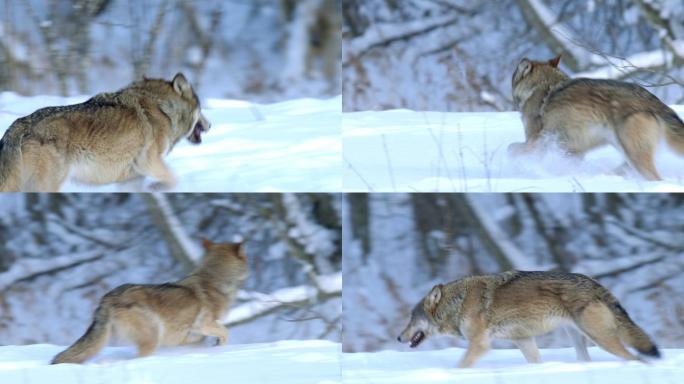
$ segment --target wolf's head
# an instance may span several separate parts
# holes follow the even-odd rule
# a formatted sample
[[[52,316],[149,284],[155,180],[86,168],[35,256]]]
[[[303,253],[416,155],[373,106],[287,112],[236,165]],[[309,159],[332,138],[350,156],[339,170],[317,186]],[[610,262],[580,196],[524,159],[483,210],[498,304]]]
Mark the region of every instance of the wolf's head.
[[[232,243],[214,243],[206,239],[202,239],[202,243],[206,253],[202,261],[202,268],[212,273],[218,275],[227,282],[231,284],[235,283],[240,285],[248,276],[248,265],[244,242]]]
[[[202,142],[201,135],[209,131],[211,124],[201,112],[201,107],[199,99],[191,85],[182,73],[177,73],[170,83],[174,91],[181,99],[185,108],[178,108],[175,112],[179,114],[178,119],[178,127],[182,132],[182,136],[187,138],[192,144],[198,144]]]
[[[415,348],[429,336],[439,332],[437,324],[435,324],[433,314],[442,297],[443,284],[438,284],[432,288],[429,294],[416,304],[412,311],[409,323],[397,338],[400,343],[409,343],[410,348]]]
[[[546,87],[568,77],[558,68],[561,58],[561,54],[547,61],[535,61],[524,58],[521,60],[513,74],[511,82],[514,105],[519,110],[525,102],[540,85]]]
[[[144,94],[158,104],[160,110],[170,120],[173,132],[172,136],[173,146],[184,137],[194,144],[199,144],[202,140],[201,135],[209,131],[211,125],[201,111],[200,100],[185,76],[181,73],[177,73],[171,81],[145,78],[141,81],[134,82],[129,88],[136,90],[142,90]]]

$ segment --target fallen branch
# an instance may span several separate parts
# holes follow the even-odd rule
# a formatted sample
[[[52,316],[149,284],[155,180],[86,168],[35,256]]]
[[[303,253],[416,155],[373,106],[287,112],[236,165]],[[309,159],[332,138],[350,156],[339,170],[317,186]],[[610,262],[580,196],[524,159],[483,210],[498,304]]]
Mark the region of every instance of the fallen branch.
[[[30,280],[43,275],[51,274],[88,262],[98,260],[104,256],[101,251],[90,251],[79,254],[59,256],[48,258],[25,258],[19,259],[6,271],[0,274],[0,292],[14,284],[24,281]]]
[[[240,305],[233,309],[224,317],[223,322],[226,326],[234,326],[246,323],[268,315],[283,308],[296,307],[311,303],[319,302],[323,302],[336,297],[341,297],[342,293],[342,275],[340,271],[338,273],[327,275],[317,277],[317,287],[305,285],[280,289],[268,294],[264,294],[256,292],[241,292],[240,297],[251,296],[251,301]]]

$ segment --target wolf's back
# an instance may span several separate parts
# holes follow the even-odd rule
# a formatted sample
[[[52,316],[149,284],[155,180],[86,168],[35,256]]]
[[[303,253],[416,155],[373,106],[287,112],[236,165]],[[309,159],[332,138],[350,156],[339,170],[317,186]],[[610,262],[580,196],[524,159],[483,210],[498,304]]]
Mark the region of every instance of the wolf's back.
[[[670,147],[682,155],[684,155],[684,124],[675,111],[668,107],[666,111],[658,116],[666,127],[665,136],[666,140]]]
[[[24,129],[23,125],[14,122],[7,130],[0,141],[0,192],[8,192],[19,191],[21,188],[21,141]]]

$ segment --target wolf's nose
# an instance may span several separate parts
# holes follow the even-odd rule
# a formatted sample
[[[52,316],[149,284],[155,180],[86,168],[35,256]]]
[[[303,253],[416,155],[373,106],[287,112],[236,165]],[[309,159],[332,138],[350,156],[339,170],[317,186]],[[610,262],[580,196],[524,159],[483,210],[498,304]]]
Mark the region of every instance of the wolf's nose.
[[[397,339],[398,342],[401,342],[401,336],[398,336]]]

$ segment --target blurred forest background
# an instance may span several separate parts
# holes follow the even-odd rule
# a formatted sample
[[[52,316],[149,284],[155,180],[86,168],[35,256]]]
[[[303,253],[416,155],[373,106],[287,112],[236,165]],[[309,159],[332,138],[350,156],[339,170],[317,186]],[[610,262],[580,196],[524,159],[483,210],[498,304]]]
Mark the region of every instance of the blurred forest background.
[[[684,2],[671,0],[346,0],[343,4],[343,107],[345,111],[380,110],[399,108],[441,111],[500,111],[513,109],[510,86],[512,74],[521,57],[548,59],[562,52],[561,68],[573,76],[610,78],[640,83],[669,104],[684,103]]]
[[[251,273],[232,308],[227,324],[231,330],[231,343],[252,343],[286,339],[327,339],[340,342],[341,290],[341,241],[340,196],[333,194],[4,194],[0,199],[0,298],[0,345],[43,343],[70,344],[86,330],[99,300],[106,292],[123,283],[162,283],[180,279],[192,270],[194,257],[201,255],[200,236],[216,242],[244,240]]]
[[[661,347],[684,348],[684,237],[684,194],[416,194],[348,194],[343,199],[343,258],[344,284],[343,303],[344,351],[353,352],[391,349],[408,351],[409,347],[398,343],[395,338],[408,322],[411,309],[435,284],[452,281],[468,275],[492,273],[513,269],[530,270],[556,270],[583,273],[593,277],[614,293],[635,321],[651,335]],[[565,331],[559,330],[538,339],[539,345],[545,347],[571,346]],[[428,339],[419,349],[430,349],[466,345],[466,341],[448,337]],[[509,342],[495,342],[495,347],[514,347]]]
[[[25,95],[47,94],[58,95],[90,94],[118,89],[143,76],[170,78],[180,70],[186,74],[201,97],[233,98],[269,102],[292,98],[334,96],[340,93],[340,56],[341,0],[0,0],[0,91],[12,91]]]

